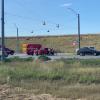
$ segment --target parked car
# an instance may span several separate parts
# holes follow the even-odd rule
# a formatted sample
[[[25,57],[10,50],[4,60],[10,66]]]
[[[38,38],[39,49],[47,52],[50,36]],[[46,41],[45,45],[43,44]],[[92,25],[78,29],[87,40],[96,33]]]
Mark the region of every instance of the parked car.
[[[95,47],[89,47],[92,49],[96,50]]]
[[[11,49],[7,48],[5,48],[5,53],[6,51],[8,55],[14,55],[14,53],[15,51]]]
[[[8,53],[6,52],[4,52],[4,56],[7,57],[8,57]],[[2,52],[0,47],[0,57],[1,59]]]
[[[96,56],[100,55],[100,51],[96,50],[95,48],[87,47],[82,47],[84,48],[79,48],[81,49],[77,50],[77,55],[83,56],[88,55],[92,55]]]
[[[14,50],[4,47],[4,53],[6,58],[8,55],[12,55],[16,52]],[[0,53],[1,51],[1,45],[0,47]]]

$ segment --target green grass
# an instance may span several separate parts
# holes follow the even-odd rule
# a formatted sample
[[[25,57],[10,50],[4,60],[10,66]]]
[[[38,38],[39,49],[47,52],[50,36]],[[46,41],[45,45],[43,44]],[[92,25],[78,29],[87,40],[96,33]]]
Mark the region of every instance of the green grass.
[[[41,62],[37,60],[35,61],[36,60],[29,61],[31,60],[26,61],[22,61],[20,62],[17,57],[17,61],[16,59],[9,62],[1,63],[0,64],[0,84],[6,84],[10,85],[10,89],[15,88],[13,87],[18,87],[23,88],[15,91],[16,92],[9,93],[11,94],[15,93],[20,94],[28,92],[28,93],[41,94],[47,93],[48,94],[52,94],[53,96],[69,98],[73,99],[86,98],[86,100],[99,100],[100,98],[99,94],[100,92],[100,59],[92,60],[88,60],[68,59],[63,59],[55,61],[45,62]],[[14,91],[13,89],[12,91]]]
[[[8,62],[4,63],[6,64],[1,64],[0,71],[0,76],[4,77],[4,81],[9,75],[10,81],[18,81],[20,82],[22,80],[48,80],[52,81],[57,80],[62,80],[66,81],[67,84],[78,83],[83,83],[87,84],[96,83],[100,83],[100,76],[99,78],[100,72],[100,60],[88,60],[88,63],[87,60],[80,60],[80,61],[76,59],[70,60],[72,59],[67,60],[65,59],[59,60],[52,62],[39,62],[38,60],[34,61],[29,61],[31,60],[26,61],[26,60],[20,62],[20,61],[15,59],[15,60]],[[1,79],[0,81],[2,81]]]
[[[4,62],[23,62],[27,61],[25,62],[32,61],[35,59],[31,57],[25,58],[21,58],[17,56],[14,57],[10,58],[6,58]]]

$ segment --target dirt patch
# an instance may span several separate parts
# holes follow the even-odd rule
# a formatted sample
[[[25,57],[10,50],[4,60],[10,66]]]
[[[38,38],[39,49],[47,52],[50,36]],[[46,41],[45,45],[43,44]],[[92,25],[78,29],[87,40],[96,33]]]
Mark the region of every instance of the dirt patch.
[[[58,98],[54,97],[49,94],[45,94],[35,95],[31,93],[24,93],[21,91],[27,91],[17,87],[15,88],[11,87],[7,85],[0,85],[0,100],[72,100],[70,99],[62,98]],[[18,92],[19,89],[20,92]]]

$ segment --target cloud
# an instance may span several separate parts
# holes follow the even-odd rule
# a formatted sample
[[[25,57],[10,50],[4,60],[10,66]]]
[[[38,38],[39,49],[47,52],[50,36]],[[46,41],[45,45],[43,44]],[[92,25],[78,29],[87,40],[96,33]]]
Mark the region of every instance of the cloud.
[[[72,5],[72,3],[64,3],[66,4],[62,4],[61,7],[68,7]]]

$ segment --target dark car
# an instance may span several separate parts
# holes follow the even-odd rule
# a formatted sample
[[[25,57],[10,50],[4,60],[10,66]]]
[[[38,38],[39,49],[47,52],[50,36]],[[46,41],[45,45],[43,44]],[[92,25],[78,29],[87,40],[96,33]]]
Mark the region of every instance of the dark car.
[[[12,55],[16,52],[15,51],[8,48],[4,47],[4,53],[7,58],[8,55]],[[0,52],[1,50],[1,45],[0,47]]]
[[[6,51],[8,55],[13,55],[15,51],[8,48],[5,48],[5,53]]]
[[[77,55],[83,56],[88,55],[92,55],[96,56],[100,55],[100,51],[97,50],[89,47],[82,47],[84,48],[79,48],[81,49],[77,50]]]
[[[9,54],[6,52],[4,52],[4,56],[7,57],[8,57]],[[1,58],[2,52],[0,47],[0,49],[0,60]]]

